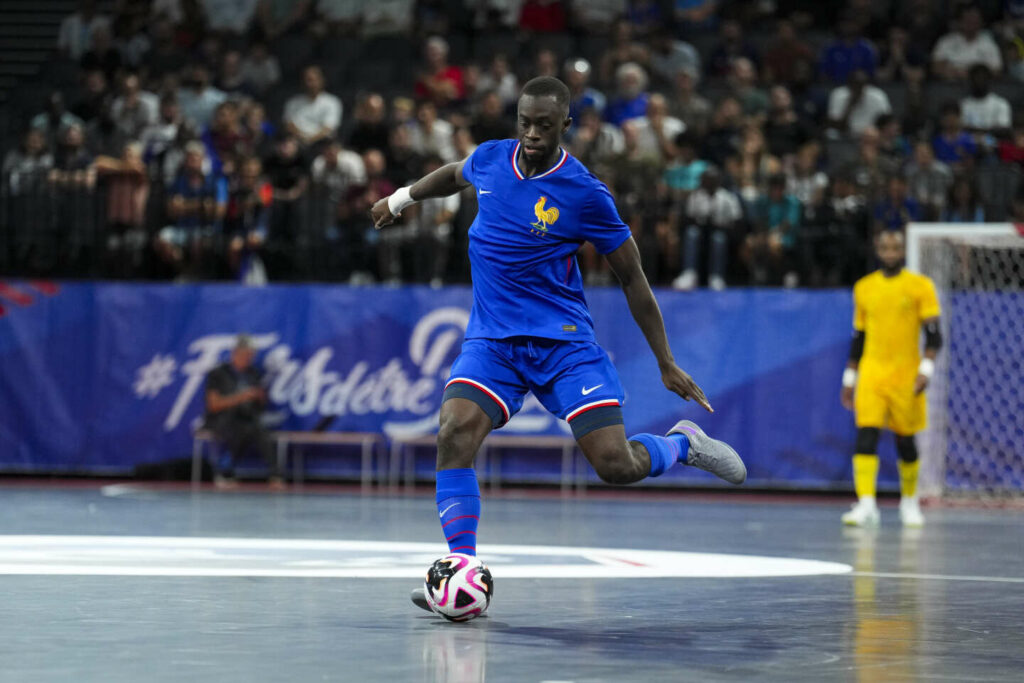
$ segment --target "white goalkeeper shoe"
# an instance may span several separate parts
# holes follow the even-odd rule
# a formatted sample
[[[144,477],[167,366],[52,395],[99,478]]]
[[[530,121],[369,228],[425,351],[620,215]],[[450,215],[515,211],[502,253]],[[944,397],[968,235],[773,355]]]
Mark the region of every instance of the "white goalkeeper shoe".
[[[924,526],[924,518],[920,508],[919,502],[916,496],[908,496],[901,499],[899,507],[899,513],[902,524],[907,527],[918,528]]]
[[[872,499],[868,500],[862,499],[853,505],[850,510],[842,515],[842,522],[846,525],[860,527],[875,527],[879,525],[880,515],[876,502]]]

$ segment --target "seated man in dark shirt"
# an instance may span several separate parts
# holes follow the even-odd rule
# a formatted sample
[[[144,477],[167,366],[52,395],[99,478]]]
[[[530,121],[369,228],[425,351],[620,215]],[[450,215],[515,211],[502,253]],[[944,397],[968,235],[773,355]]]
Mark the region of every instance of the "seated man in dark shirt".
[[[269,432],[261,425],[260,416],[266,401],[266,392],[262,385],[262,372],[253,364],[254,350],[248,337],[240,335],[229,361],[212,369],[206,378],[206,426],[213,432],[223,452],[215,466],[215,483],[218,488],[232,488],[236,485],[234,477],[234,460],[250,449],[258,451],[270,468],[269,484],[273,488],[283,488],[284,484],[277,466]]]

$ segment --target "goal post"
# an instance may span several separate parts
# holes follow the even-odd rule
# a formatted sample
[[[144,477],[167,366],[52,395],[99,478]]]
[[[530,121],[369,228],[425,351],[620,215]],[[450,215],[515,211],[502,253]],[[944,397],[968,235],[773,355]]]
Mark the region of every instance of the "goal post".
[[[920,438],[922,496],[951,498],[968,497],[987,502],[1024,499],[1024,226],[1007,223],[977,224],[945,224],[911,223],[907,229],[907,268],[925,274],[934,281],[942,309],[942,333],[945,341],[928,394],[929,426]]]

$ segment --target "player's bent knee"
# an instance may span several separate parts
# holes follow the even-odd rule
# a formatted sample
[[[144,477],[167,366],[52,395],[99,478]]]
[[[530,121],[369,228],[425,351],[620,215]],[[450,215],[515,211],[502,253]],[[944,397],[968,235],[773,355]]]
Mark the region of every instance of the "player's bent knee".
[[[863,427],[858,429],[856,440],[856,453],[868,455],[877,453],[880,429],[872,427]]]
[[[471,467],[479,446],[491,429],[491,420],[475,403],[458,399],[443,402],[437,441],[438,450],[437,463],[438,469],[445,469]]]
[[[916,441],[913,435],[907,436],[902,436],[896,435],[896,447],[899,459],[904,462],[911,463],[918,460],[918,453],[916,445]]]

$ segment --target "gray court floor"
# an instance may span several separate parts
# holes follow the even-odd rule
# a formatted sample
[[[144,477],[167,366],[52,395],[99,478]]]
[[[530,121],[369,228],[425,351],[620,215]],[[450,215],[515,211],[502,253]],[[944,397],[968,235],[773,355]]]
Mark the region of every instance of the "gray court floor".
[[[387,567],[443,554],[432,497],[335,493],[199,492],[142,489],[130,486],[63,488],[21,485],[0,487],[0,680],[7,681],[665,681],[1024,681],[1024,515],[1007,511],[928,510],[928,527],[915,534],[900,529],[894,508],[883,509],[883,526],[875,533],[852,533],[839,525],[840,504],[670,497],[485,497],[480,543],[569,547],[528,563],[590,563],[571,556],[576,546],[740,555],[738,567],[758,567],[749,555],[833,562],[853,568],[840,573],[740,578],[644,578],[627,575],[636,561],[607,559],[612,576],[620,562],[626,575],[619,578],[513,578],[516,557],[493,553],[496,594],[487,617],[465,624],[449,624],[416,609],[407,599],[415,578],[386,578]],[[303,572],[366,571],[363,578],[303,575]],[[339,548],[314,541],[393,542]],[[427,551],[400,543],[438,543]]]

